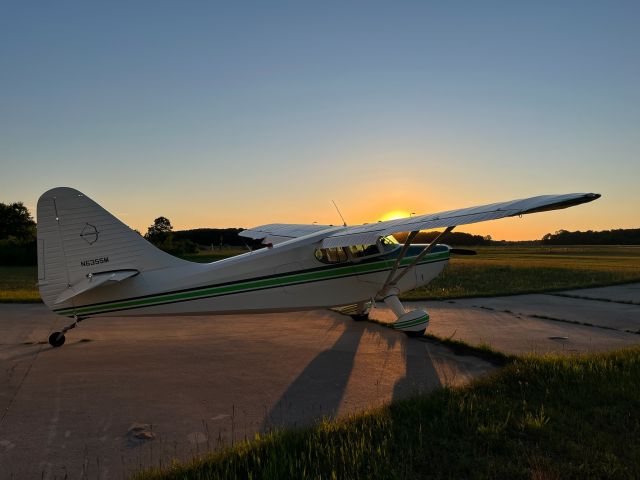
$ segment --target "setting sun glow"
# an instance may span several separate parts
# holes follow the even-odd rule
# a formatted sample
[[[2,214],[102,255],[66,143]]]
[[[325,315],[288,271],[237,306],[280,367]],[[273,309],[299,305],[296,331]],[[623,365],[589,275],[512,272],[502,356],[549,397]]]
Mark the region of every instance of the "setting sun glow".
[[[402,210],[395,210],[386,213],[379,219],[382,221],[392,220],[409,217],[412,213]]]

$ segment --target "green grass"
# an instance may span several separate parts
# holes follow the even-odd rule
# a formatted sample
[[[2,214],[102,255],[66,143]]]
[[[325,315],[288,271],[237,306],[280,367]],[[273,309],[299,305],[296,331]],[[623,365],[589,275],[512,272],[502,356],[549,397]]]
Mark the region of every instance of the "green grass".
[[[37,266],[0,266],[0,302],[39,302],[40,298],[38,290],[36,285],[37,281]]]
[[[401,295],[404,300],[426,300],[548,292],[568,289],[592,287],[640,281],[640,247],[612,246],[577,246],[575,247],[478,247],[478,256],[464,257],[455,255],[440,276],[426,286]]]
[[[471,478],[550,479],[581,478],[640,478],[640,347],[612,353],[575,357],[520,357],[496,373],[461,388],[444,388],[430,394],[392,403],[386,407],[338,421],[324,421],[310,428],[262,435],[253,440],[165,470],[144,472],[135,477],[139,480],[162,479],[196,479],[369,478]]]

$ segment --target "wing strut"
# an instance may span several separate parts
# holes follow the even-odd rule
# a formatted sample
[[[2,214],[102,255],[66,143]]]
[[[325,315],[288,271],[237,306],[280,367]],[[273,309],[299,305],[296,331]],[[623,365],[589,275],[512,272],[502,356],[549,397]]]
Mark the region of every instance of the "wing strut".
[[[393,266],[386,279],[380,292],[384,293],[388,286],[390,286],[393,278],[402,260],[406,254],[411,243],[419,231],[411,231],[406,239],[404,244]]]
[[[443,231],[426,247],[415,258],[410,265],[409,265],[402,271],[398,275],[394,276],[412,241],[419,232],[420,231],[412,231],[407,238],[397,258],[395,263],[379,293],[380,296],[384,296],[390,288],[395,286],[410,270],[414,268],[421,259],[434,249],[440,239],[453,230],[456,226],[449,226]]]

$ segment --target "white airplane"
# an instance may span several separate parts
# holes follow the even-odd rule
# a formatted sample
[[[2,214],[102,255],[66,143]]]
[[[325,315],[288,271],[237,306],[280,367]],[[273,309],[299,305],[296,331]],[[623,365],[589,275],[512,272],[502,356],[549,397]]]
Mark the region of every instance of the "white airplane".
[[[64,345],[66,332],[88,317],[133,316],[200,315],[279,312],[325,308],[346,307],[355,319],[365,319],[374,300],[384,301],[397,317],[393,327],[410,335],[422,335],[428,325],[429,315],[423,310],[406,311],[398,298],[399,294],[427,284],[440,273],[455,250],[437,242],[456,226],[501,218],[565,208],[595,200],[600,194],[584,193],[543,196],[355,226],[272,224],[241,231],[241,236],[262,241],[267,247],[207,264],[194,263],[174,257],[158,249],[86,196],[74,189],[61,187],[49,190],[40,197],[37,208],[38,284],[42,300],[54,312],[74,319],[73,323],[48,338],[53,347]],[[418,231],[444,227],[444,231],[428,245],[411,245]],[[399,244],[391,234],[409,231],[405,244]]]

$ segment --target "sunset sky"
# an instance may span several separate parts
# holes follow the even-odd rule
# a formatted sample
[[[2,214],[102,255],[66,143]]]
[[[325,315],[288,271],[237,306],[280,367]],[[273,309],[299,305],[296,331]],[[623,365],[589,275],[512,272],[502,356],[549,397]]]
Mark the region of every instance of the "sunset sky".
[[[548,193],[599,192],[601,200],[571,209],[462,227],[464,231],[508,239],[533,239],[560,229],[640,228],[640,1],[442,2],[58,2],[4,2],[0,20],[0,202],[23,201],[34,213],[38,195],[55,186],[71,186],[84,192],[129,225],[143,231],[160,214],[170,218],[175,228],[251,226],[267,223],[341,223],[331,201],[335,200],[349,224],[377,221],[392,211],[427,213]]]

